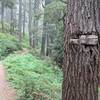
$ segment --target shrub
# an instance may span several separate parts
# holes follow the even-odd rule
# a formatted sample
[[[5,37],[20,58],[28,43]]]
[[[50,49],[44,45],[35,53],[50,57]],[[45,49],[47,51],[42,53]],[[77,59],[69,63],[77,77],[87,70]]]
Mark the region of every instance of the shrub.
[[[21,49],[21,48],[18,42],[15,37],[8,34],[0,33],[0,59],[1,59],[14,51]]]
[[[63,37],[64,34],[63,33],[59,33],[57,36],[56,40],[55,38],[54,50],[53,54],[54,62],[55,60],[57,64],[61,67],[62,67],[63,61],[64,49],[63,45],[64,43],[64,37],[63,39],[64,35]]]
[[[10,24],[6,22],[4,22],[4,31],[5,33],[10,32]],[[2,26],[0,21],[0,30],[2,30]]]
[[[9,56],[4,60],[4,64],[7,66],[8,74],[8,78],[9,80],[17,91],[18,100],[60,100],[61,98],[61,86],[62,76],[62,72],[56,67],[50,67],[52,66],[44,61],[46,60],[41,60],[37,58],[32,56],[31,54],[23,55],[14,54]]]

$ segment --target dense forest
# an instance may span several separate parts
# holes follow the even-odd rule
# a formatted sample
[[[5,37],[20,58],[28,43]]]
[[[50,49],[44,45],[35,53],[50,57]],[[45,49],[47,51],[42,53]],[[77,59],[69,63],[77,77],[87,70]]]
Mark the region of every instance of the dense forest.
[[[61,98],[61,94],[62,70],[61,71],[63,59],[63,47],[64,37],[63,39],[64,32],[64,28],[63,24],[65,3],[59,0],[0,0],[0,31],[0,59],[7,73],[7,79],[12,88],[15,89],[16,93],[15,99],[20,100],[60,100]],[[1,94],[5,97],[5,94]],[[9,99],[4,99],[4,100],[8,100]],[[1,84],[0,87],[2,87]]]
[[[100,91],[99,87],[100,81],[100,69],[99,65],[100,61],[99,59],[100,53],[100,0],[0,0],[0,100],[100,100]]]

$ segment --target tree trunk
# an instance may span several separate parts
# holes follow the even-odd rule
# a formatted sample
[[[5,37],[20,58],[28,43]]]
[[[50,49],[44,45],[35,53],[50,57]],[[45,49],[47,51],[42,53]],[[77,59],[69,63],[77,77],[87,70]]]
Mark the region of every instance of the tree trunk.
[[[22,40],[22,0],[19,0],[19,20],[18,25],[19,23],[18,27],[19,31],[19,41],[21,44]]]
[[[14,25],[13,20],[13,8],[11,8],[11,17],[10,30],[10,34],[13,34],[14,30],[14,26],[13,23]]]
[[[66,0],[67,2],[67,7],[65,19],[65,33],[64,40],[65,38],[64,47],[64,58],[63,73],[64,73],[63,77],[62,96],[62,100],[98,100],[98,79],[99,61],[99,43],[95,43],[95,44],[92,43],[93,41],[89,43],[90,39],[90,38],[86,40],[87,39],[83,39],[83,37],[87,38],[89,37],[87,36],[92,37],[94,34],[96,38],[97,35],[99,40],[100,38],[99,34],[100,30],[100,26],[99,11],[100,13],[99,4],[98,0]],[[73,39],[73,43],[72,41]],[[85,41],[82,41],[83,40]]]
[[[41,55],[44,55],[45,57],[46,53],[46,34],[43,30],[44,33],[42,33],[42,38],[41,51]]]
[[[46,49],[46,56],[49,56],[50,52],[50,44],[49,46],[50,40],[48,32],[46,35],[46,39],[47,43],[46,46],[47,44]]]
[[[4,1],[2,1],[1,4],[1,21],[2,29],[2,33],[4,30]]]
[[[42,38],[41,51],[41,55],[45,56],[46,54],[46,32],[47,28],[46,30],[46,24],[44,18],[45,20],[45,15],[44,13],[43,20],[43,27]],[[43,6],[47,6],[45,4],[46,0],[43,1]],[[44,8],[44,12],[45,14],[45,10]]]
[[[23,14],[23,36],[25,36],[25,32],[26,24],[25,26],[26,22],[26,0],[24,2],[24,4],[23,11],[24,9]]]
[[[35,48],[34,41],[35,43],[34,38],[32,31],[32,0],[29,0],[29,43],[32,48]]]

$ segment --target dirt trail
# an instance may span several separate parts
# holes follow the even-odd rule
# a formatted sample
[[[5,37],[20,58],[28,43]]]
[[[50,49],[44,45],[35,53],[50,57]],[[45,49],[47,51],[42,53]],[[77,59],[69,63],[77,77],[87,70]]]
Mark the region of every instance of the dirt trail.
[[[6,79],[5,70],[5,69],[2,63],[0,61],[0,100],[16,100],[14,98],[16,93],[14,89],[12,89]]]

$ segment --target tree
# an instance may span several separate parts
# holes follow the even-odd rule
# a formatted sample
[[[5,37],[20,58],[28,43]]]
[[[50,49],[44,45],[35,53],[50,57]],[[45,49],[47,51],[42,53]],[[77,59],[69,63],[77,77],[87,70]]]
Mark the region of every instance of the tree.
[[[5,11],[5,7],[7,7],[11,9],[11,27],[12,25],[13,13],[13,9],[15,1],[16,0],[0,0],[1,2],[1,22],[2,28],[2,32],[4,32],[4,17]]]
[[[30,46],[34,48],[33,33],[32,32],[32,0],[29,0],[29,42]]]
[[[48,6],[46,5],[52,1],[48,0],[44,0],[43,4],[44,10],[44,17],[43,21],[44,19],[43,24],[43,29],[42,38],[41,51],[41,55],[44,55],[45,57],[46,53],[46,42],[48,42],[50,42],[48,40],[46,41],[46,39],[49,39],[47,36],[46,30],[47,30],[46,24],[48,23],[45,21],[46,16],[45,13],[46,11],[45,6]],[[47,44],[48,47],[48,43]],[[48,1],[49,1],[49,2],[48,3]]]
[[[99,34],[100,30],[100,16],[99,12],[100,12],[99,6],[100,4],[99,0],[66,0],[67,7],[66,14],[64,22],[65,22],[64,47],[64,62],[63,69],[64,77],[62,91],[62,100],[98,100],[98,80],[99,64],[99,60],[98,62],[99,56],[99,43],[97,43],[99,38],[100,38]]]
[[[63,54],[63,46],[62,48],[63,40],[63,22],[64,10],[65,4],[59,0],[46,0],[45,6],[44,17],[44,31],[42,35],[42,41],[43,39],[42,43],[43,41],[42,45],[42,49],[40,49],[46,53],[43,53],[47,56],[53,56],[53,60],[55,60],[57,64],[61,67],[62,66]]]
[[[46,53],[46,31],[45,33],[46,27],[45,29],[46,25],[47,24],[43,23],[43,29],[42,38],[41,51],[41,55],[44,55],[45,57]]]
[[[25,26],[26,18],[26,0],[24,0],[24,4],[23,9],[24,10],[23,13],[23,36],[25,36],[25,30],[26,24]]]
[[[39,19],[41,15],[40,16],[40,11],[39,7],[41,2],[41,0],[34,0],[34,7],[33,12],[34,10],[33,23],[33,35],[34,47],[38,44],[36,40],[37,40],[37,38],[39,30]]]
[[[2,33],[4,30],[4,11],[5,0],[4,1],[2,0],[1,1],[1,21],[2,29]]]
[[[22,38],[22,0],[19,0],[19,17],[18,21],[19,19],[18,24],[19,36],[19,41],[21,44]]]

